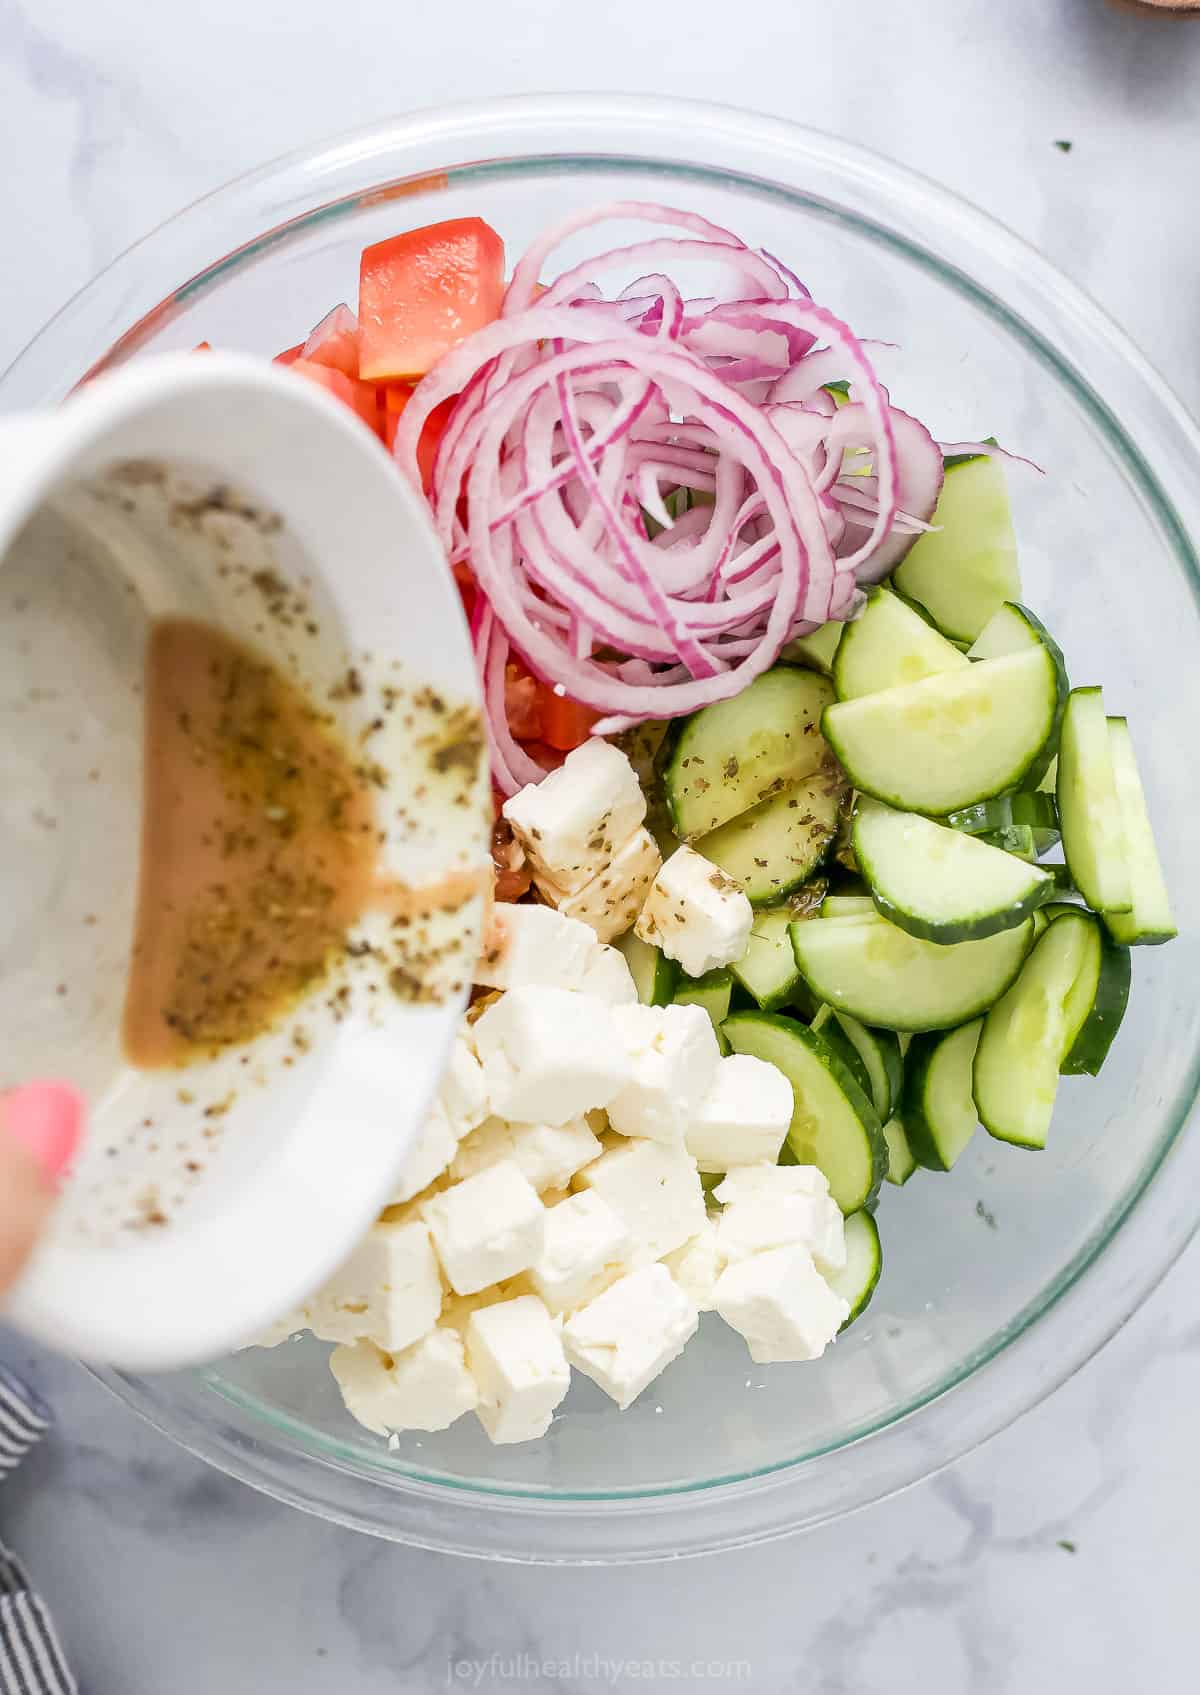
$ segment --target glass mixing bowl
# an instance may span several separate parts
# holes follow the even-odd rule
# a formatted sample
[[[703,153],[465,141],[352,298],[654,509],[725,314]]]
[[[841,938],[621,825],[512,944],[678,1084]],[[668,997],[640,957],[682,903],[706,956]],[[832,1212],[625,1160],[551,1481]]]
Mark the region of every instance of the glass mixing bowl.
[[[310,1511],[395,1539],[493,1557],[577,1562],[655,1558],[764,1539],[844,1513],[941,1467],[1046,1395],[1110,1336],[1174,1260],[1197,1223],[1200,1138],[1184,1135],[1200,1064],[1200,879],[1193,880],[1187,795],[1200,737],[1200,575],[1191,538],[1200,536],[1200,437],[1187,415],[1124,337],[1083,295],[1020,241],[944,191],[842,141],[735,110],[637,98],[552,96],[419,114],[270,165],[190,207],[118,260],[51,321],[0,384],[7,407],[54,402],[86,371],[197,342],[269,353],[297,340],[338,299],[354,300],[359,249],[384,235],[434,219],[478,212],[499,227],[514,254],[546,223],[591,202],[640,197],[694,208],[780,255],[858,332],[901,344],[880,358],[897,400],[949,440],[993,434],[1046,469],[1011,476],[1027,596],[1061,641],[1074,682],[1104,682],[1110,710],[1130,715],[1182,932],[1170,948],[1136,950],[1130,1014],[1100,1079],[1064,1079],[1049,1149],[1031,1155],[978,1135],[952,1176],[923,1173],[879,1201],[886,1270],[869,1311],[818,1364],[755,1368],[738,1337],[711,1314],[682,1358],[623,1416],[579,1379],[544,1442],[493,1449],[474,1420],[386,1445],[347,1418],[316,1342],[242,1353],[199,1372],[149,1379],[102,1373],[115,1393],[162,1431],[231,1474]]]

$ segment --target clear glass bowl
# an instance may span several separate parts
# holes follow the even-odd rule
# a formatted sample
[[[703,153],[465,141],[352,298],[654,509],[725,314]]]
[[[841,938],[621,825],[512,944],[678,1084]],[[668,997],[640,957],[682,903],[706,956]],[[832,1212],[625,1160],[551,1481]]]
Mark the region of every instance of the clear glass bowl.
[[[1100,1080],[1065,1079],[1049,1150],[1034,1156],[978,1136],[952,1176],[920,1175],[880,1200],[886,1271],[869,1312],[818,1365],[754,1368],[739,1338],[711,1317],[686,1353],[624,1416],[579,1381],[545,1442],[493,1449],[473,1420],[389,1448],[348,1420],[316,1343],[242,1353],[205,1371],[149,1380],[105,1373],[114,1391],[161,1430],[232,1474],[311,1511],[394,1539],[499,1558],[585,1562],[663,1557],[765,1539],[842,1514],[937,1469],[1004,1425],[1063,1380],[1117,1329],[1178,1254],[1197,1222],[1200,1140],[1184,1135],[1200,1064],[1200,879],[1194,879],[1187,798],[1200,732],[1200,575],[1191,538],[1200,537],[1200,438],[1190,419],[1124,337],[1084,296],[1020,241],[944,191],[839,140],[734,110],[641,98],[557,97],[506,101],[417,115],[272,164],[187,209],[117,261],[51,322],[0,384],[8,407],[53,402],[86,371],[199,341],[269,353],[298,339],[337,299],[353,299],[361,246],[401,227],[477,212],[499,227],[514,253],[547,222],[592,201],[658,199],[695,208],[775,251],[860,332],[901,344],[885,363],[896,398],[950,440],[993,433],[1047,470],[1011,476],[1028,597],[1061,640],[1075,682],[1103,681],[1111,710],[1130,714],[1178,909],[1182,938],[1169,948],[1137,950],[1130,1015]]]

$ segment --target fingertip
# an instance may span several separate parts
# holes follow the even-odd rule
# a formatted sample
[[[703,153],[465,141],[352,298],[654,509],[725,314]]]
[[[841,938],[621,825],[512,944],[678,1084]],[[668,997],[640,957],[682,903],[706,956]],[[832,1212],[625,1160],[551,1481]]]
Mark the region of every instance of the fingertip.
[[[37,1081],[20,1086],[0,1098],[0,1120],[8,1134],[31,1154],[48,1180],[58,1180],[68,1168],[80,1142],[85,1114],[85,1102],[72,1084],[60,1081]]]

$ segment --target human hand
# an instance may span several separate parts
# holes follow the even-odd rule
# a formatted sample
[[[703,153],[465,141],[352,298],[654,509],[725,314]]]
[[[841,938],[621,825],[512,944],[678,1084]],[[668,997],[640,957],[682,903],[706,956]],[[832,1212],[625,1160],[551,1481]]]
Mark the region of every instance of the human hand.
[[[58,1179],[68,1166],[78,1144],[84,1116],[83,1100],[71,1085],[58,1082],[30,1083],[0,1096],[0,1296],[20,1273],[55,1202]]]

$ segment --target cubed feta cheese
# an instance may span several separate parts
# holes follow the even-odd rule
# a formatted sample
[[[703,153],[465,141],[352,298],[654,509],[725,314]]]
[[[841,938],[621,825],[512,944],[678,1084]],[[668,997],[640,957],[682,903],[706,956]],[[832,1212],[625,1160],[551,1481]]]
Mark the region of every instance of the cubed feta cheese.
[[[651,887],[635,927],[636,934],[679,962],[689,975],[697,977],[741,959],[749,942],[753,913],[747,897],[733,880],[693,849],[684,844],[663,865]]]
[[[697,1309],[664,1265],[647,1265],[624,1276],[572,1316],[563,1326],[563,1342],[568,1360],[592,1380],[624,1410],[670,1362],[680,1354],[698,1326]]]
[[[776,1248],[797,1244],[805,1246],[813,1255],[820,1269],[827,1273],[841,1270],[845,1263],[844,1221],[839,1208],[828,1194],[798,1192],[784,1181],[771,1188],[769,1184],[725,1204],[717,1225],[718,1246],[727,1261],[731,1263]],[[780,1173],[793,1168],[775,1167]]]
[[[552,1319],[543,1302],[533,1295],[490,1306],[473,1314],[466,1327],[466,1357],[480,1393],[477,1415],[492,1443],[503,1444],[536,1439],[547,1432],[555,1409],[569,1390],[570,1374],[558,1324]]]
[[[848,1303],[832,1292],[804,1246],[780,1247],[729,1266],[719,1276],[715,1292],[715,1307],[720,1316],[747,1340],[752,1360],[761,1363],[818,1359],[850,1313]]]
[[[715,1288],[717,1280],[726,1264],[718,1244],[714,1220],[708,1219],[701,1231],[680,1247],[664,1257],[663,1261],[673,1277],[700,1312],[713,1310],[715,1303]]]
[[[633,978],[623,954],[614,947],[602,944],[595,946],[580,986],[583,992],[612,1005],[635,1003],[638,998]]]
[[[762,1163],[732,1168],[714,1190],[714,1198],[724,1205],[763,1194],[794,1194],[829,1197],[829,1182],[818,1167],[810,1165]]]
[[[451,1174],[456,1180],[469,1177],[502,1159],[514,1159],[536,1192],[565,1188],[574,1174],[602,1152],[602,1145],[581,1116],[563,1125],[511,1124],[496,1118],[489,1119],[460,1144],[450,1168]]]
[[[635,1267],[660,1259],[702,1230],[706,1216],[704,1195],[694,1163],[682,1148],[642,1139],[614,1139],[603,1155],[581,1171],[574,1180],[575,1189],[590,1189],[600,1194],[624,1220],[633,1240],[631,1262]]]
[[[458,1139],[477,1127],[487,1117],[489,1109],[482,1067],[475,1053],[472,1042],[462,1033],[455,1038],[437,1096],[450,1128]]]
[[[602,942],[610,942],[627,931],[637,917],[662,862],[656,842],[647,830],[643,828],[636,831],[604,866],[578,891],[562,893],[548,879],[536,878],[539,892],[560,914],[584,922]]]
[[[590,997],[557,988],[521,987],[507,992],[478,1019],[473,1029],[476,1044],[494,1113],[512,1121],[562,1124],[592,1108],[605,1107],[633,1073],[631,1063],[607,1005]]]
[[[408,1348],[395,1354],[381,1350],[369,1341],[335,1348],[329,1362],[348,1411],[359,1423],[383,1436],[390,1430],[439,1431],[476,1408],[479,1392],[466,1363],[463,1339],[456,1331],[438,1326]]]
[[[612,1015],[632,1061],[633,1076],[606,1108],[612,1128],[625,1135],[676,1144],[682,1143],[700,1103],[713,1082],[722,1061],[714,1029],[707,1012],[695,1005],[647,1006],[633,1005],[614,1007]]]
[[[591,1300],[627,1268],[633,1240],[623,1219],[598,1192],[586,1190],[569,1197],[547,1211],[543,1250],[529,1271],[531,1284],[553,1315],[569,1312]]]
[[[403,1204],[421,1192],[448,1168],[456,1152],[458,1141],[440,1101],[435,1101],[421,1129],[411,1145],[390,1203]]]
[[[538,783],[525,787],[504,804],[503,812],[538,875],[551,880],[560,892],[571,893],[586,885],[640,826],[646,813],[645,795],[627,758],[615,745],[592,737],[568,755],[563,765]]]
[[[475,975],[476,983],[503,990],[532,985],[581,990],[597,949],[595,931],[578,919],[561,915],[552,905],[494,903]]]
[[[437,1321],[444,1295],[428,1228],[420,1218],[375,1222],[340,1268],[307,1304],[310,1328],[322,1341],[351,1342],[366,1338],[391,1352],[400,1351],[429,1331]]]
[[[793,1114],[794,1099],[790,1082],[776,1066],[748,1055],[735,1054],[722,1058],[708,1087],[693,1112],[686,1133],[686,1144],[702,1172],[724,1172],[736,1167],[777,1160]]]
[[[430,1232],[437,1257],[454,1292],[468,1295],[529,1268],[542,1250],[545,1211],[536,1193],[514,1160],[504,1160],[424,1201],[421,1211]]]

